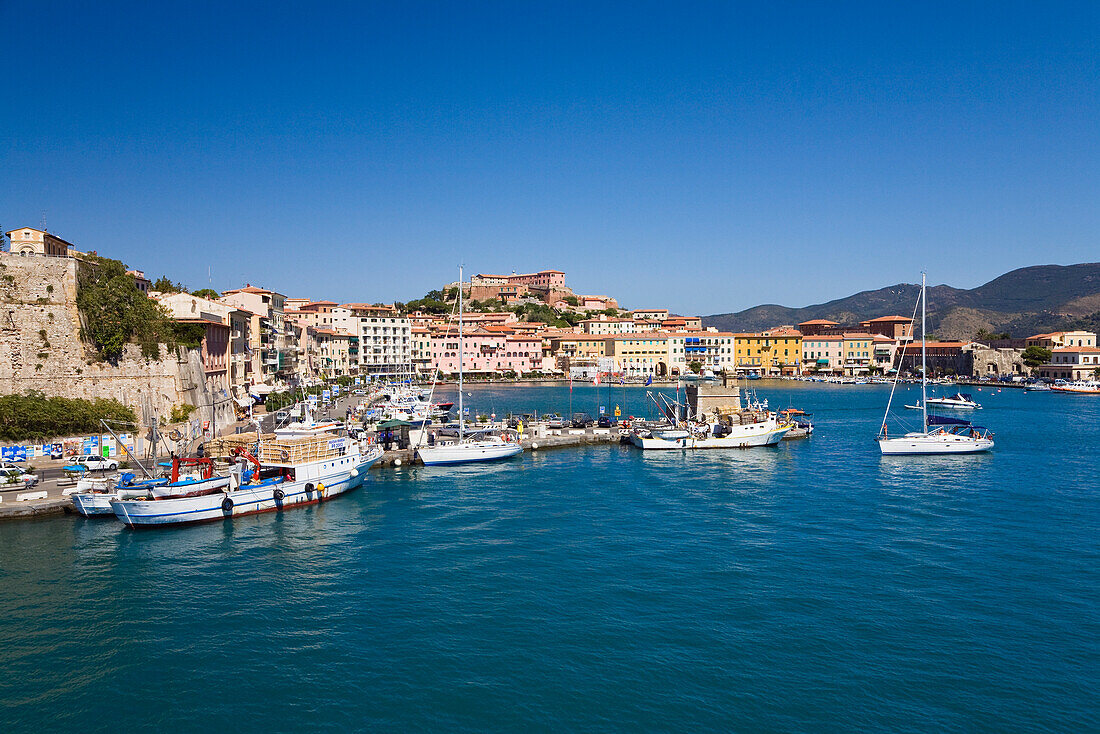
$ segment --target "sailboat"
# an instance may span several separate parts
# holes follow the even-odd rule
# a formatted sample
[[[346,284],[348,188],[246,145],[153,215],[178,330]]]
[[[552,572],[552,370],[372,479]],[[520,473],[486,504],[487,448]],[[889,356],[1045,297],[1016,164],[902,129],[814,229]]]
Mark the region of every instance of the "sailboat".
[[[879,433],[876,439],[883,455],[931,455],[976,453],[987,451],[993,448],[992,432],[983,427],[972,425],[968,422],[956,420],[949,423],[938,422],[930,423],[928,412],[927,383],[926,316],[926,275],[922,272],[922,284],[918,301],[921,308],[922,323],[921,366],[921,430],[898,436],[888,436],[887,424],[890,408],[900,375],[900,361]]]
[[[418,447],[417,454],[425,465],[460,464],[505,459],[523,451],[518,432],[509,428],[484,429],[470,432],[466,432],[463,402],[463,364],[464,360],[462,287],[464,271],[460,265],[459,272],[458,314],[458,358],[459,363],[458,398],[458,429],[457,440],[437,442],[433,445]]]

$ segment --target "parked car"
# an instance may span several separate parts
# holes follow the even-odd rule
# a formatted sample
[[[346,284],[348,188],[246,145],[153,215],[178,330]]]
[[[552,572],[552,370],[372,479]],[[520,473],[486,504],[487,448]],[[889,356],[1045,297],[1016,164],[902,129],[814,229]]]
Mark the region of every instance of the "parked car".
[[[574,413],[572,417],[571,424],[573,428],[587,428],[592,426],[595,422],[589,414],[585,413]]]
[[[21,485],[25,488],[29,488],[37,484],[39,480],[37,476],[33,474],[27,473],[20,468],[7,464],[6,466],[11,468],[0,468],[0,486],[4,486],[10,488]]]
[[[566,427],[566,421],[562,416],[558,415],[554,415],[547,418],[548,428],[553,429],[561,429]]]
[[[609,428],[614,425],[614,421],[609,417],[605,415],[601,415],[597,421],[597,426],[601,428]]]
[[[88,455],[80,457],[75,464],[84,466],[89,471],[113,471],[118,469],[119,463],[116,459],[95,455]]]
[[[508,427],[515,429],[521,423],[526,426],[530,424],[533,420],[533,414],[524,414],[522,415],[514,415],[509,418],[508,423]]]

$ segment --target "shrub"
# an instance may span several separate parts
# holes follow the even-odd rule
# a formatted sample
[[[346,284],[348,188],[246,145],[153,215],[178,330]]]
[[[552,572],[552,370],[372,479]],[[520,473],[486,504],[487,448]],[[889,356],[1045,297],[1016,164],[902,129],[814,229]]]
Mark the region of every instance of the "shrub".
[[[174,405],[171,411],[169,421],[171,423],[180,423],[188,420],[190,416],[195,410],[195,406],[184,403],[185,404]]]
[[[112,399],[97,399],[93,401],[56,397],[46,398],[42,392],[30,391],[22,395],[14,394],[0,397],[0,439],[9,441],[38,440],[90,432],[101,433],[100,419],[117,422],[136,423],[136,417],[130,408]]]

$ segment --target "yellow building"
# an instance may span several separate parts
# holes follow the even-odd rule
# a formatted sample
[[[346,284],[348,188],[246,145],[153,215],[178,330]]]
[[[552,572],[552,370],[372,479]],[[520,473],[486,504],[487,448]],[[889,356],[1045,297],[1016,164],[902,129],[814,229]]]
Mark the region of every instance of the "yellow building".
[[[642,332],[644,333],[626,334],[606,338],[605,355],[614,358],[619,369],[628,375],[652,375],[660,377],[669,375],[670,360],[670,335],[656,332]]]
[[[802,350],[802,333],[788,327],[757,333],[738,333],[734,335],[734,343],[736,370],[738,374],[783,375],[797,374],[801,372]]]

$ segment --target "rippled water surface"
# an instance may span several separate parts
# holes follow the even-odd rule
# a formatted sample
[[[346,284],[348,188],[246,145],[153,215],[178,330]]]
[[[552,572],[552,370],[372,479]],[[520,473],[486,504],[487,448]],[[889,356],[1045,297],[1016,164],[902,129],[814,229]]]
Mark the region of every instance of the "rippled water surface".
[[[816,412],[818,432],[811,440],[746,451],[649,454],[619,446],[543,451],[496,465],[376,470],[365,488],[321,506],[189,528],[134,533],[113,522],[63,518],[0,525],[0,729],[4,731],[115,731],[141,727],[188,731],[386,730],[849,731],[1097,731],[1100,727],[1100,517],[1096,476],[1100,399],[1010,391],[978,393],[981,422],[997,431],[995,453],[973,457],[880,457],[872,440],[887,395],[883,388],[760,382],[754,386],[778,408],[791,404]],[[545,387],[470,388],[475,412],[568,410],[568,390]],[[644,415],[644,389],[601,388],[600,402]],[[577,386],[573,410],[597,411],[594,389]]]

